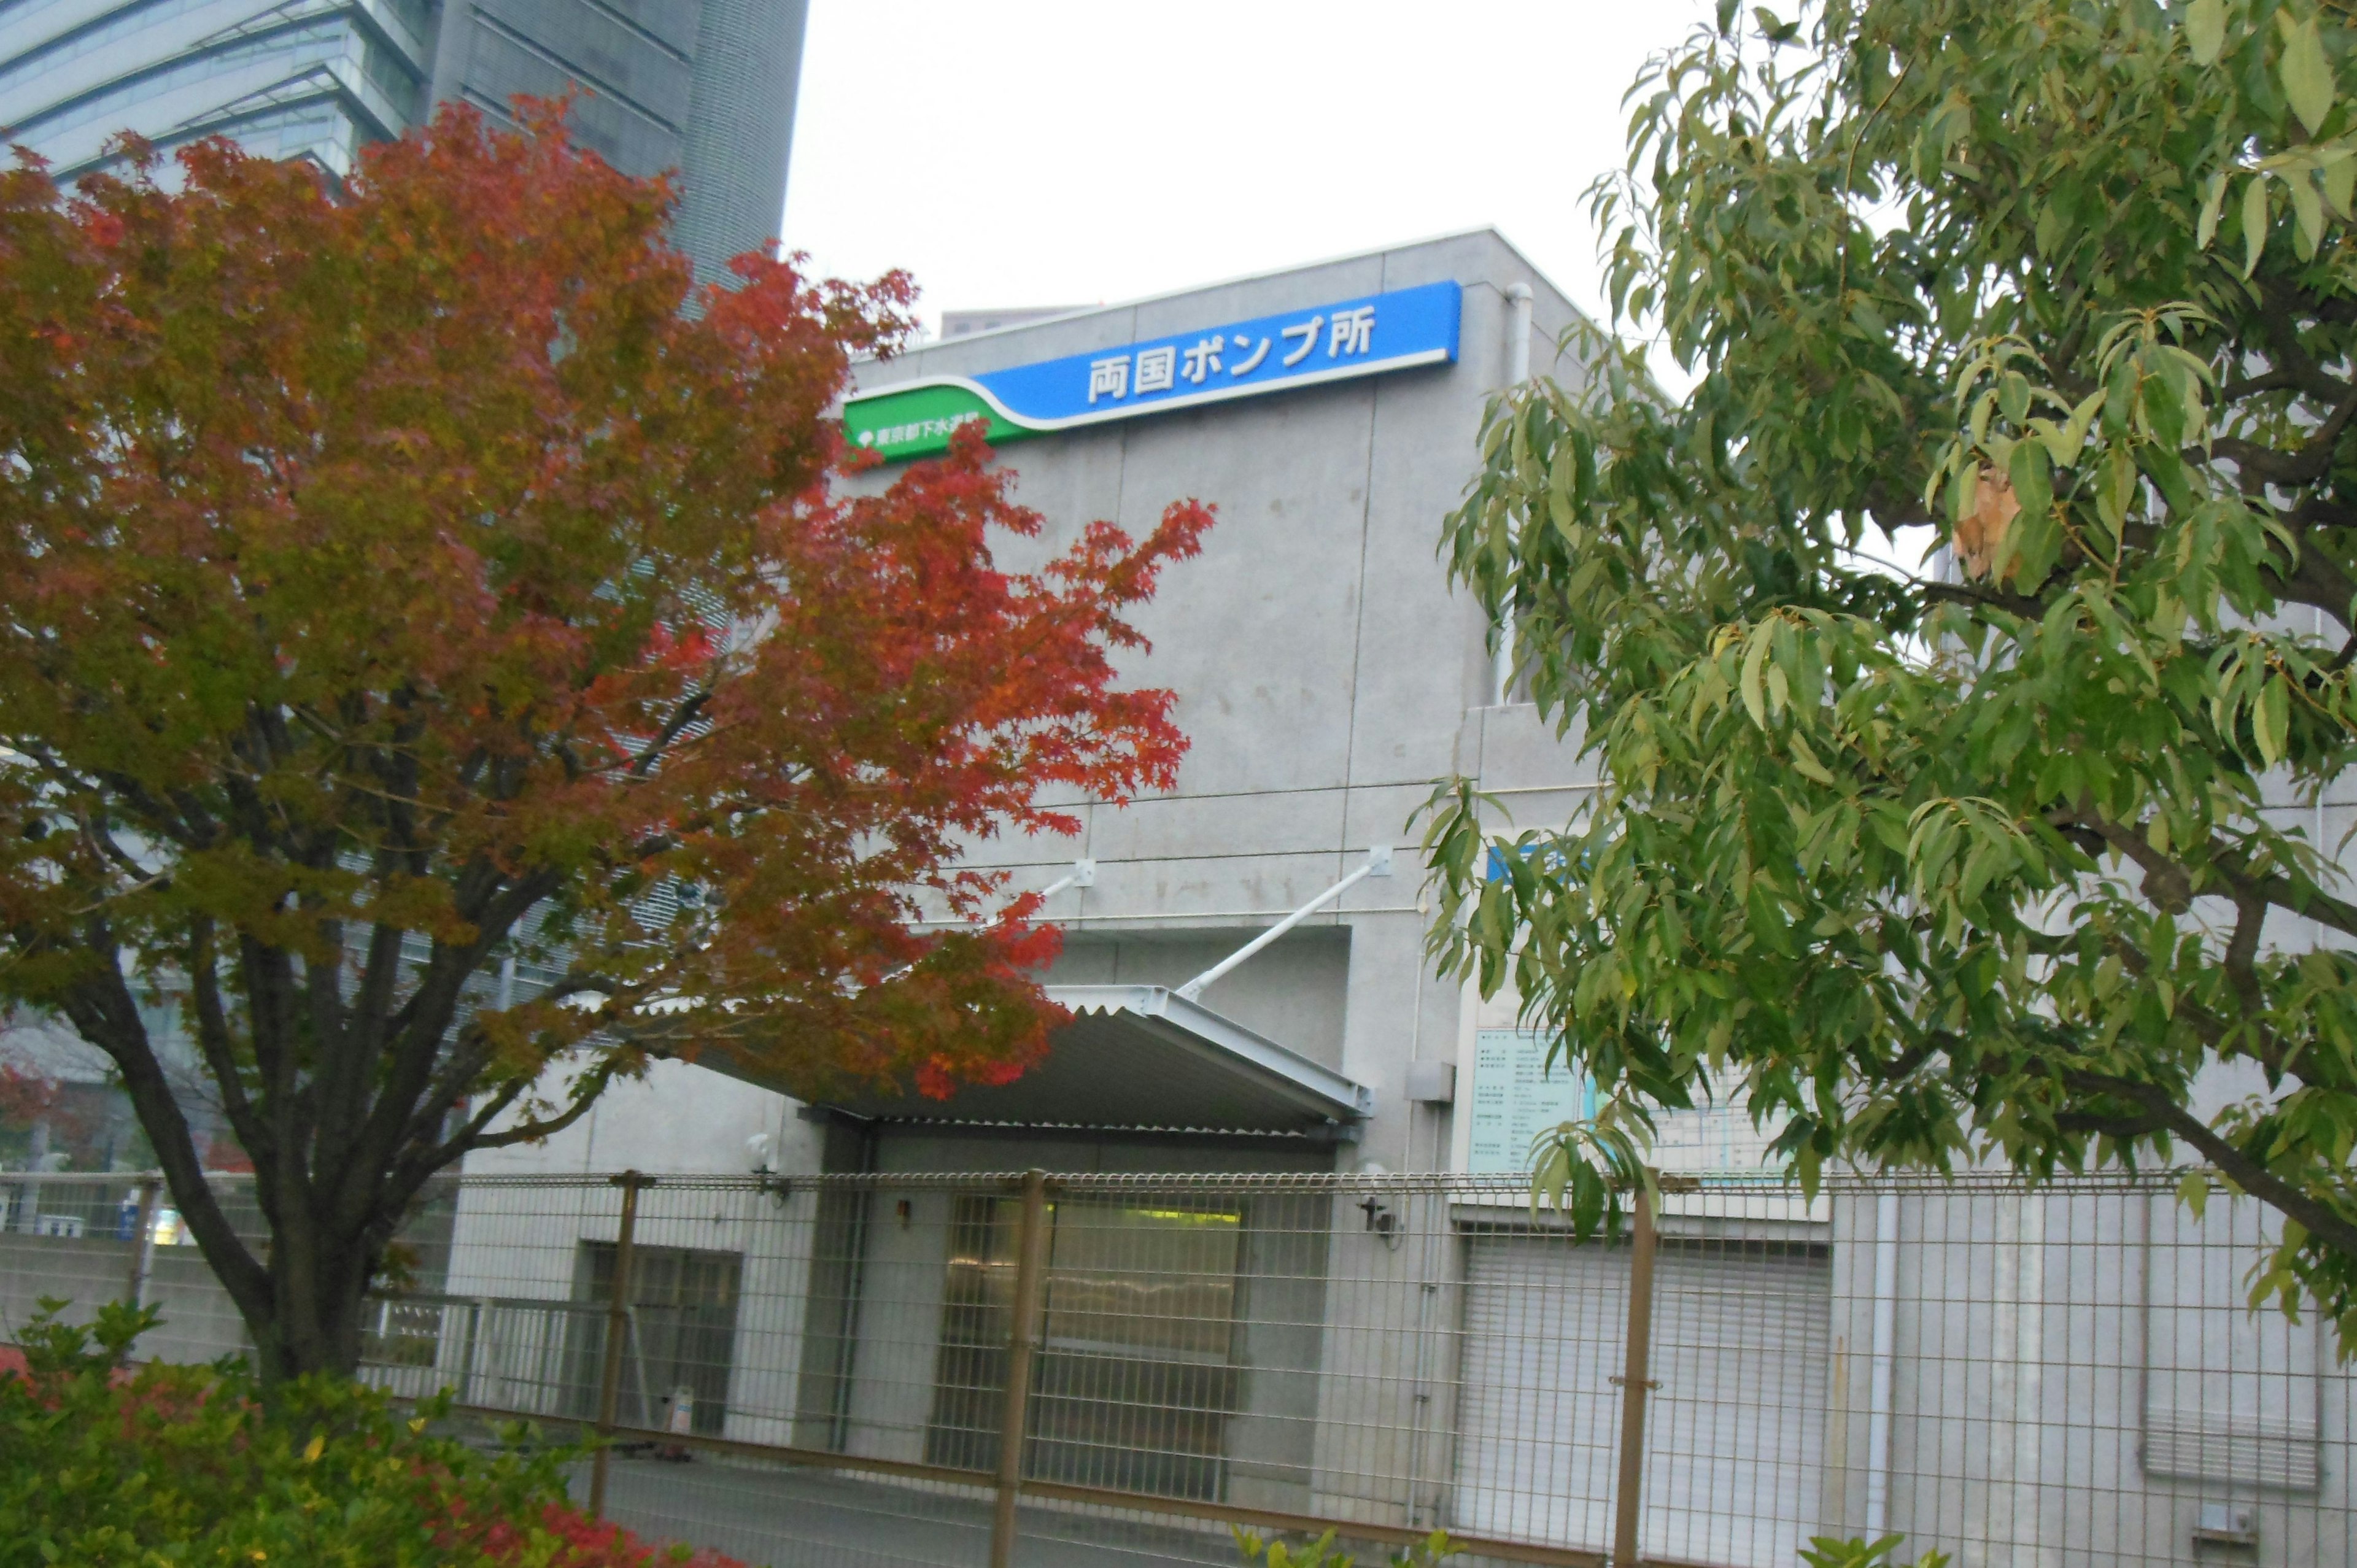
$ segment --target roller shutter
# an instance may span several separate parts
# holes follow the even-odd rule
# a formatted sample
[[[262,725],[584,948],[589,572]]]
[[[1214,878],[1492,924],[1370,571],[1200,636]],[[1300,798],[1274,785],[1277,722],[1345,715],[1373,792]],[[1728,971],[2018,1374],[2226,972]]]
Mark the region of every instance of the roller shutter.
[[[1647,1558],[1749,1568],[1790,1564],[1813,1528],[1818,1505],[1828,1383],[1829,1269],[1821,1250],[1664,1244],[1657,1257],[1651,1407],[1641,1550]],[[1614,1381],[1625,1360],[1627,1251],[1567,1245],[1560,1238],[1504,1234],[1470,1237],[1454,1520],[1461,1530],[1600,1551],[1609,1547],[1621,1391]]]

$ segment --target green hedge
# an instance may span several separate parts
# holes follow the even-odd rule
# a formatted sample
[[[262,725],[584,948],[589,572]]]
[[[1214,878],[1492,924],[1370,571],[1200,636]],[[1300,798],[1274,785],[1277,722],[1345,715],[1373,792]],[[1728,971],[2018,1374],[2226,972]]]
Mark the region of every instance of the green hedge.
[[[22,1368],[0,1370],[0,1568],[654,1568],[661,1563],[733,1568],[716,1553],[650,1548],[622,1529],[591,1522],[568,1502],[563,1475],[580,1450],[531,1445],[519,1425],[490,1453],[436,1432],[437,1405],[400,1414],[382,1393],[349,1383],[310,1380],[264,1393],[239,1362],[122,1369],[132,1342],[156,1321],[155,1311],[109,1305],[88,1328],[58,1322],[64,1303],[48,1300],[20,1338]]]

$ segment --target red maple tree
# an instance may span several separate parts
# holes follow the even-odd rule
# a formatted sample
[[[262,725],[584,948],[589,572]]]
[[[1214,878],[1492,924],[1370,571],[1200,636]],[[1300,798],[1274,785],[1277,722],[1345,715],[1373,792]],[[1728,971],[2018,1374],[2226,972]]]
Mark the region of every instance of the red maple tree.
[[[356,1305],[422,1184],[474,1148],[546,1136],[653,1056],[725,1052],[806,1093],[853,1081],[1001,1081],[1036,1057],[1058,1015],[1028,979],[1056,941],[960,854],[996,833],[1076,831],[1043,797],[1117,799],[1169,784],[1183,747],[1167,692],[1123,688],[1112,660],[1143,643],[1125,618],[1211,520],[1181,502],[1141,542],[1101,522],[1036,571],[1009,570],[992,546],[1040,531],[970,434],[943,459],[860,482],[830,410],[856,352],[888,351],[907,329],[908,283],[812,284],[776,260],[739,258],[734,286],[692,293],[688,263],[664,242],[670,187],[627,177],[569,144],[556,107],[525,105],[522,134],[495,134],[463,108],[367,155],[344,186],[210,142],[62,194],[33,166],[0,175],[0,999],[58,1013],[115,1062],[193,1233],[244,1314],[269,1377],[356,1363]],[[175,995],[254,1177],[274,1244],[249,1248],[214,1203],[135,1001],[144,989]]]
[[[58,1099],[59,1083],[37,1070],[0,1059],[0,1128],[27,1127],[51,1112]]]

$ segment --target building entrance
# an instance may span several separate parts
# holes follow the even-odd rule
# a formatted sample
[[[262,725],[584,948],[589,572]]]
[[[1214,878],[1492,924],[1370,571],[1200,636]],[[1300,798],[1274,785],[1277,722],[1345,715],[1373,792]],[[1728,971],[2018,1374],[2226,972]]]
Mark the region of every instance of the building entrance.
[[[1035,1478],[1210,1500],[1225,1497],[1226,1427],[1238,1408],[1238,1372],[1233,1359],[1242,1211],[1238,1207],[1155,1198],[1147,1203],[1070,1198],[1052,1205],[1042,1352],[1036,1364],[1023,1472]],[[986,1470],[996,1466],[1015,1275],[1019,1202],[976,1195],[960,1198],[953,1214],[927,1462]]]
[[[620,1404],[625,1418],[649,1426],[669,1426],[673,1411],[684,1411],[693,1433],[717,1435],[724,1430],[735,1338],[742,1258],[736,1252],[641,1245],[633,1248],[630,1337],[624,1347]],[[576,1300],[601,1305],[612,1300],[617,1249],[609,1242],[582,1241],[576,1266]],[[596,1357],[602,1343],[603,1316],[585,1315],[576,1320],[578,1373],[574,1382],[585,1404],[594,1398]]]

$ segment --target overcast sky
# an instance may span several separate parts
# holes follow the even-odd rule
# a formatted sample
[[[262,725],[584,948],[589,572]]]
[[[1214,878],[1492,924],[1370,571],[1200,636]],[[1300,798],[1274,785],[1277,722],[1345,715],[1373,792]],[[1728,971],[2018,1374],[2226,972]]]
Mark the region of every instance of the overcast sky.
[[[1114,302],[1479,226],[1495,226],[1584,307],[1601,303],[1595,241],[1579,196],[1591,177],[1624,156],[1623,93],[1647,56],[1675,42],[1711,8],[1700,0],[1457,0],[1457,4],[1318,0],[812,0],[783,235],[823,274],[861,279],[899,266],[917,277],[929,327],[942,309]]]

